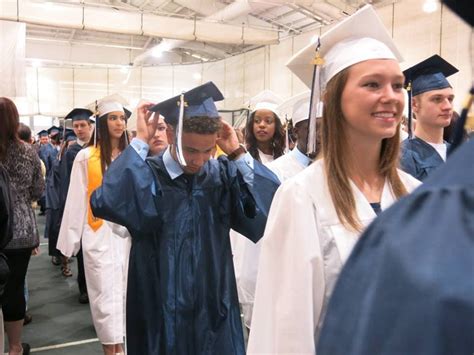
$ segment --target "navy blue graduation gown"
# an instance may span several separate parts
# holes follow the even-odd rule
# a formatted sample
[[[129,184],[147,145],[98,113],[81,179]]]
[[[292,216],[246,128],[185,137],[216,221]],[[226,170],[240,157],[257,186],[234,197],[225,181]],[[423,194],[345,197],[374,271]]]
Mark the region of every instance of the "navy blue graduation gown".
[[[406,139],[402,142],[401,149],[400,168],[421,181],[422,181],[441,165],[444,164],[444,161],[436,150],[431,145],[419,138],[416,137],[412,139]],[[449,144],[445,142],[447,146],[449,150]]]
[[[356,245],[340,276],[329,305],[317,350],[317,355],[365,355],[369,354],[386,355],[414,354],[419,355],[457,355],[474,353],[474,139],[461,147],[412,194],[404,198],[383,213],[367,230]]]
[[[69,146],[63,156],[61,160],[60,168],[60,177],[61,175],[59,190],[59,200],[62,211],[65,205],[68,191],[70,182],[70,178],[73,164],[74,160],[78,153],[83,147],[76,142]]]
[[[91,205],[95,216],[126,226],[132,235],[127,296],[127,347],[129,355],[186,355],[215,354],[236,355],[245,353],[229,236],[230,227],[255,242],[263,235],[268,209],[279,182],[276,176],[259,163],[255,162],[253,188],[249,188],[244,182],[235,164],[222,157],[217,160],[210,160],[197,175],[182,175],[172,180],[165,169],[162,156],[150,158],[145,163],[132,147],[128,147],[106,172],[102,186],[95,191],[91,199]],[[151,187],[153,182],[156,190],[153,196]]]

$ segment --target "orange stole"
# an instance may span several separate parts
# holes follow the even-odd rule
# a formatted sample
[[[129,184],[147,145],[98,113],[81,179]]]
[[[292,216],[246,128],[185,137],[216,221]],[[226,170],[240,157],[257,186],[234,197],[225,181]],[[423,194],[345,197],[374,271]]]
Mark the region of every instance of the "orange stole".
[[[88,223],[93,231],[97,231],[103,224],[103,220],[94,216],[91,209],[90,204],[90,199],[92,194],[102,183],[102,174],[100,156],[100,148],[96,147],[90,147],[91,154],[88,160],[88,184],[87,188],[88,216]]]

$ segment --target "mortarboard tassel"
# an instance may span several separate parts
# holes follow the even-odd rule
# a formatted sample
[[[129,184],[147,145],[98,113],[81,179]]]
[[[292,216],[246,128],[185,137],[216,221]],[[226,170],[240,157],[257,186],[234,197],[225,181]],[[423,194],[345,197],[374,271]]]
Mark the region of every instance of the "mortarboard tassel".
[[[410,80],[406,89],[408,94],[408,110],[407,127],[408,139],[412,139],[413,138],[412,125],[413,120],[412,119],[412,84]]]
[[[312,64],[314,65],[312,84],[310,107],[309,122],[309,129],[307,149],[307,155],[313,155],[316,153],[317,145],[317,118],[322,116],[322,103],[321,98],[322,94],[321,85],[321,69],[324,64],[324,59],[320,55],[319,51],[320,47],[320,42],[318,38],[318,43],[316,49],[316,54]]]
[[[98,102],[96,99],[95,104],[95,110],[94,115],[95,119],[94,134],[94,147],[97,147],[97,138],[98,120]]]
[[[290,128],[289,121],[287,118],[287,114],[285,114],[285,123],[286,121],[285,130],[285,148],[284,152],[285,154],[289,152],[290,148],[289,150],[290,145],[289,138],[289,130]]]
[[[177,143],[177,157],[179,161],[179,163],[183,166],[187,166],[184,156],[182,154],[182,131],[183,127],[184,111],[185,104],[184,99],[184,94],[181,94],[180,98],[180,102],[178,103],[180,107],[179,114],[179,118],[178,122],[176,135]]]

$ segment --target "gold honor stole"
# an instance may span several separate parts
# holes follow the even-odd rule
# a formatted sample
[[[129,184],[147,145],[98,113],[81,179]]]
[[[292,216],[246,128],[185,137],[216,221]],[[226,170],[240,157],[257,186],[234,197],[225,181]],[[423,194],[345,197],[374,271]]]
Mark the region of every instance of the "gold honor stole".
[[[91,154],[88,160],[88,185],[87,189],[88,199],[87,197],[88,205],[88,223],[94,232],[98,230],[103,224],[103,220],[94,216],[91,209],[90,203],[90,199],[92,194],[102,183],[102,172],[100,156],[100,148],[96,147],[90,147]]]

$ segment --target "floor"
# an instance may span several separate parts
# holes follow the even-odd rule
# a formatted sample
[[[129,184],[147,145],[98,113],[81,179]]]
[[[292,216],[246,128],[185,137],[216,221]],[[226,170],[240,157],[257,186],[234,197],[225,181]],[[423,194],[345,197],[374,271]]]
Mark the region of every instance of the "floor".
[[[83,305],[78,302],[79,293],[76,280],[77,272],[76,260],[70,264],[73,271],[73,277],[66,278],[61,275],[59,266],[54,266],[48,254],[47,240],[41,239],[41,254],[31,258],[27,276],[29,295],[28,309],[33,318],[32,322],[24,327],[23,342],[29,343],[33,352],[48,355],[68,354],[73,355],[79,354],[98,355],[103,353],[101,346],[96,337],[90,313],[89,305]],[[41,237],[43,235],[45,219],[42,215],[37,217]]]

